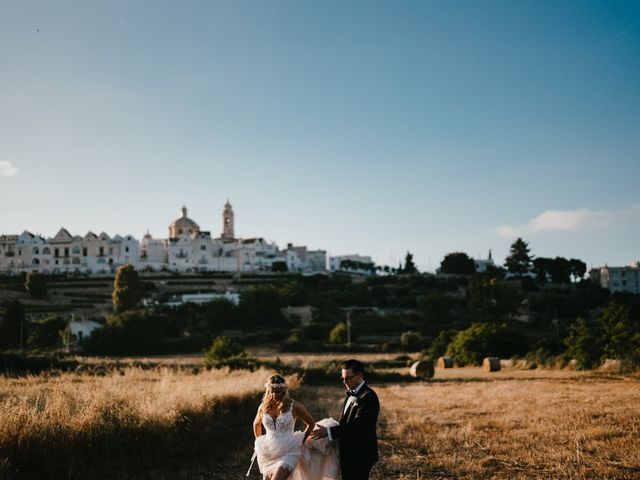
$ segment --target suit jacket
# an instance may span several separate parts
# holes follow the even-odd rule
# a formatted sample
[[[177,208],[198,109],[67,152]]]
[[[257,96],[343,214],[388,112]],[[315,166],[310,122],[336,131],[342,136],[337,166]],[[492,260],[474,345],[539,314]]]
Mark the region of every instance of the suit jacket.
[[[339,439],[340,460],[342,465],[371,465],[378,460],[378,451],[376,427],[380,407],[378,398],[375,392],[365,383],[356,396],[356,400],[345,412],[344,408],[348,397],[345,400],[340,418],[339,425],[331,428],[332,438]]]

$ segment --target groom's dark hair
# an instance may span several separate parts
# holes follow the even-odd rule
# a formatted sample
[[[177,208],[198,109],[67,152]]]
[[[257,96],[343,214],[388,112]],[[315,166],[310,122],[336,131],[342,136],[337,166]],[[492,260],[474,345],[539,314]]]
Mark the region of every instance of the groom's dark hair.
[[[354,375],[362,373],[363,375],[364,373],[364,365],[359,361],[354,359],[350,359],[342,363],[341,368],[344,369],[350,369]]]

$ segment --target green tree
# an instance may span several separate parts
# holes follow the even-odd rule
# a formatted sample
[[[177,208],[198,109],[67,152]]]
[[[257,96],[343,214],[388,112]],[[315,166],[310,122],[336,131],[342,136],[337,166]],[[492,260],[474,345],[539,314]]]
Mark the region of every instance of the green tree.
[[[223,336],[216,337],[207,353],[207,356],[214,361],[222,361],[241,354],[245,351],[240,345],[230,338]]]
[[[422,336],[419,332],[409,331],[405,331],[400,336],[400,344],[404,350],[410,352],[414,352],[419,350],[424,347],[424,340]]]
[[[510,247],[510,254],[505,261],[505,265],[508,271],[517,275],[522,276],[530,271],[532,266],[532,258],[530,255],[530,250],[527,242],[525,242],[519,237]]]
[[[586,263],[578,259],[573,258],[569,260],[570,271],[574,282],[577,282],[583,279],[586,273],[587,267]]]
[[[274,285],[264,285],[251,287],[241,294],[239,309],[240,317],[245,325],[258,325],[262,327],[282,326],[287,324],[287,320],[283,315],[280,310],[284,306],[284,300],[280,291]]]
[[[486,276],[482,276],[473,281],[469,293],[469,299],[468,308],[477,319],[483,321],[499,321],[517,312],[521,301],[521,295],[517,290],[506,283],[495,278],[491,278]]]
[[[347,343],[348,339],[347,330],[347,326],[345,322],[340,322],[332,329],[329,335],[329,342],[332,344],[342,344]]]
[[[563,257],[555,257],[551,263],[551,268],[550,272],[551,278],[553,283],[562,284],[567,284],[571,282],[570,275],[571,272],[569,260]]]
[[[288,267],[286,262],[284,261],[276,261],[272,263],[271,268],[272,272],[283,273],[287,272],[288,271]]]
[[[47,292],[47,286],[45,277],[41,274],[36,272],[31,272],[27,274],[25,284],[25,288],[33,298],[37,299],[41,299],[45,297]]]
[[[231,302],[225,299],[217,299],[207,303],[203,306],[204,314],[204,321],[209,332],[214,332],[218,330],[232,328],[238,324],[238,307]]]
[[[475,274],[475,261],[463,252],[452,252],[445,256],[441,263],[440,270],[441,273],[452,274]]]
[[[211,346],[206,353],[206,361],[207,365],[217,368],[225,367],[229,367],[233,369],[253,369],[256,365],[256,360],[248,356],[243,347],[230,338],[223,336],[219,336],[213,342]]]
[[[59,315],[54,315],[37,322],[32,322],[30,325],[30,332],[27,341],[28,348],[54,348],[60,346],[62,343],[62,337],[61,333],[66,329],[67,323],[63,317]]]
[[[533,260],[533,267],[536,274],[537,280],[542,284],[547,283],[551,274],[553,259],[543,257],[539,257]]]
[[[565,343],[567,347],[567,352],[571,357],[575,359],[577,364],[580,369],[591,369],[599,366],[602,362],[604,355],[604,344],[603,333],[598,325],[590,324],[583,319],[579,319],[572,327],[569,334],[565,339]]]
[[[414,262],[413,261],[413,255],[409,252],[408,251],[405,257],[405,263],[401,273],[408,274],[415,274],[419,273],[417,268]]]
[[[7,305],[3,319],[0,324],[0,346],[7,348],[15,348],[20,346],[21,339],[21,335],[26,335],[24,328],[25,316],[23,306],[17,299]]]
[[[168,315],[150,310],[131,310],[108,317],[104,327],[94,331],[84,342],[84,348],[89,353],[105,355],[110,354],[120,355],[125,354],[157,354],[168,353],[169,347],[166,340],[173,338],[178,338],[181,334],[181,328],[177,321]]]
[[[113,305],[117,312],[124,312],[136,308],[142,296],[143,290],[138,274],[134,267],[130,264],[126,264],[118,268],[115,277],[114,284],[114,288],[112,296]]]
[[[602,328],[604,339],[603,353],[606,358],[611,358],[618,359],[631,366],[636,366],[640,365],[640,318],[634,318],[632,311],[633,304],[627,303],[619,303],[614,301],[604,310],[600,320],[600,327]]]
[[[505,325],[476,323],[471,325],[468,329],[458,332],[447,348],[446,355],[452,357],[455,363],[462,365],[480,365],[484,357],[489,356],[501,356],[505,354],[506,329]]]
[[[441,330],[438,335],[432,342],[428,349],[428,354],[432,359],[436,359],[442,356],[446,353],[448,346],[455,337],[457,333],[455,330]]]

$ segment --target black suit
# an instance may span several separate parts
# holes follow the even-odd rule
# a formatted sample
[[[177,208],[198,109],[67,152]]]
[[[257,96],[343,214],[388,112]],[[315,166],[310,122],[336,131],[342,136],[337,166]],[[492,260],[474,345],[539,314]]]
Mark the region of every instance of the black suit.
[[[345,401],[340,418],[340,425],[330,428],[332,439],[339,439],[340,465],[343,480],[366,480],[373,465],[378,459],[378,451],[376,425],[380,407],[378,398],[375,392],[365,384],[358,392],[355,402],[345,411],[344,407],[348,399],[348,395]]]

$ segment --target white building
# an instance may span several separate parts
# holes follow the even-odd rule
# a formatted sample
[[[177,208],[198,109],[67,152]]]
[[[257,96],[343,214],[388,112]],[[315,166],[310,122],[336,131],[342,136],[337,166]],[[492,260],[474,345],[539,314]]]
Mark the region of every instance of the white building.
[[[495,264],[492,258],[492,253],[489,249],[488,259],[473,259],[475,266],[475,272],[480,273],[486,272],[488,268],[494,268]]]
[[[630,292],[634,294],[640,294],[640,262],[634,262],[628,266],[620,267],[610,267],[606,266],[599,269],[599,274],[601,286],[609,289],[612,293],[619,292]]]
[[[155,239],[148,233],[139,241],[130,235],[111,237],[104,232],[97,235],[90,231],[83,237],[71,235],[64,227],[52,238],[47,239],[26,231],[19,235],[0,235],[0,273],[18,274],[24,272],[59,273],[112,274],[120,266],[128,263],[142,271],[205,272],[209,271],[240,272],[271,271],[274,262],[286,262],[290,271],[303,272],[326,271],[326,252],[320,250],[308,251],[306,247],[294,247],[290,244],[285,251],[280,251],[277,245],[262,238],[234,238],[234,213],[231,205],[227,200],[222,213],[222,235],[218,238],[212,238],[210,232],[201,230],[199,225],[187,216],[186,206],[181,209],[181,216],[168,225],[168,239]]]
[[[223,293],[208,293],[184,294],[173,298],[164,304],[171,307],[177,307],[187,303],[194,303],[200,305],[216,300],[226,300],[237,306],[240,302],[240,293],[225,292]]]
[[[368,274],[372,274],[376,272],[373,270],[374,262],[370,256],[364,256],[357,254],[347,255],[331,256],[329,261],[330,271],[345,271],[353,273]]]

